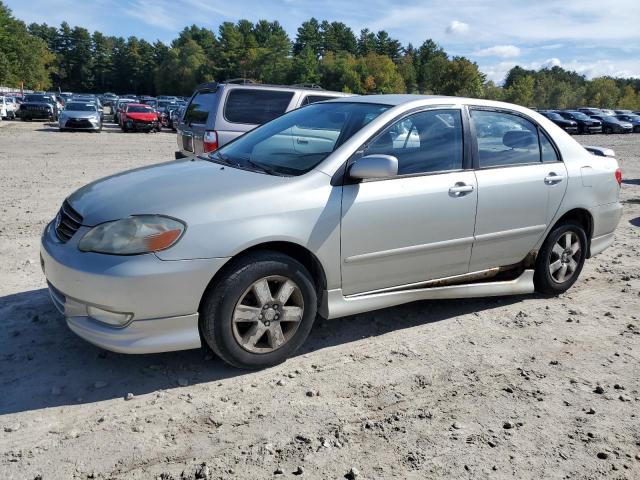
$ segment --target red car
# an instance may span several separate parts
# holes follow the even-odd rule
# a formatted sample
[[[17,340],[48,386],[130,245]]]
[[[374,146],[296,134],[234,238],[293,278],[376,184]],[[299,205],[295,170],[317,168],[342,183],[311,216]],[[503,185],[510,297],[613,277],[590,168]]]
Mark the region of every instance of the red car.
[[[147,131],[160,130],[160,126],[157,113],[154,109],[149,106],[144,104],[131,103],[126,105],[119,116],[119,124],[123,132],[134,131]]]

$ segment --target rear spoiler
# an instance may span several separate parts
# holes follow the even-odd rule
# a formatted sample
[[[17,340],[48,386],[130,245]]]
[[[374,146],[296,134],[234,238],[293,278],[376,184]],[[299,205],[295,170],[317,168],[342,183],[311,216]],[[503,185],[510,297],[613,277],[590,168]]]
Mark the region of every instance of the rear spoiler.
[[[195,91],[200,92],[207,91],[214,92],[218,90],[219,84],[218,82],[206,82],[208,83],[203,83],[198,85],[195,90]]]
[[[584,148],[592,154],[597,156],[608,157],[615,157],[615,153],[613,149],[608,148],[592,146],[584,146]]]

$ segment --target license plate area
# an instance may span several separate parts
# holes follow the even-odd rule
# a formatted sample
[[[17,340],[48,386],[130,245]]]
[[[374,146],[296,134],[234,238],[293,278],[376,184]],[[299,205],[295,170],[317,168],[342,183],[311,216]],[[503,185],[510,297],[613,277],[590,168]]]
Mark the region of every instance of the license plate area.
[[[190,152],[194,152],[193,143],[193,137],[190,135],[184,135],[183,133],[182,138],[183,149]]]

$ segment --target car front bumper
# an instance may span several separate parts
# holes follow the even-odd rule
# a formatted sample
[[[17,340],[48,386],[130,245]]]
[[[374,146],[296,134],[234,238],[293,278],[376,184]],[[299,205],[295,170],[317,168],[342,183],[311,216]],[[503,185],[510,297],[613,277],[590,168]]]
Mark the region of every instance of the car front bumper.
[[[80,251],[77,247],[78,240],[88,231],[88,227],[81,227],[66,244],[57,239],[53,224],[49,224],[43,233],[41,245],[41,261],[54,305],[64,315],[71,330],[86,340],[107,350],[125,353],[152,353],[197,348],[201,345],[198,327],[198,310],[201,298],[213,275],[223,266],[227,259],[223,258],[165,261],[152,254],[128,256],[107,255]],[[113,326],[93,317],[95,311],[126,315],[128,319],[123,326]]]
[[[100,120],[91,120],[87,118],[63,118],[59,120],[59,128],[69,129],[86,130],[100,130]]]

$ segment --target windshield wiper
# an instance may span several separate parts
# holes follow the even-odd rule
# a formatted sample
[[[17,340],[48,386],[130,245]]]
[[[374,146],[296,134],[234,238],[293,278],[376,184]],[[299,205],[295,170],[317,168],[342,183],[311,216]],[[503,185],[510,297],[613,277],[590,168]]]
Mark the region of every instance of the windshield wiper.
[[[245,159],[245,162],[252,167],[270,175],[278,176],[282,176],[282,175],[273,169],[265,165],[261,164],[260,164],[249,159]]]
[[[241,167],[243,166],[239,163],[231,161],[228,157],[223,156],[222,154],[218,152],[214,152],[206,156],[201,157],[211,161],[215,159],[218,163],[235,167]]]

